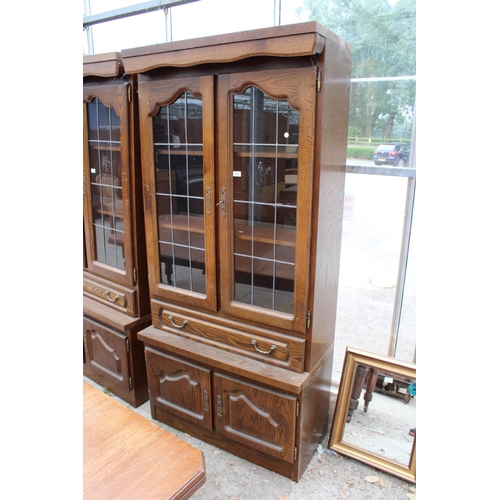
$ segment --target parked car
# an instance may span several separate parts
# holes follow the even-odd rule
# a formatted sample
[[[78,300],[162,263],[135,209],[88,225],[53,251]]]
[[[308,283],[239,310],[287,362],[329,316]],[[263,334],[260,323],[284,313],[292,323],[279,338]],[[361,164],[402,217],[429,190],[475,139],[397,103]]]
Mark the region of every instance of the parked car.
[[[409,150],[406,145],[402,144],[385,144],[377,147],[374,153],[373,160],[375,165],[379,165],[386,164],[401,167],[408,166],[409,156]]]

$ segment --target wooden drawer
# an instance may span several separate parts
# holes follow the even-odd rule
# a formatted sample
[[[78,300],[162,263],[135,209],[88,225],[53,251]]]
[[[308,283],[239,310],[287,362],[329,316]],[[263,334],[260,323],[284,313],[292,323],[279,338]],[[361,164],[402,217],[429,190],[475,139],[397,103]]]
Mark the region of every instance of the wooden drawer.
[[[193,340],[198,341],[222,349],[300,373],[304,371],[305,340],[263,329],[256,328],[206,314],[164,304],[158,301],[151,300],[153,326],[162,330]]]
[[[83,283],[83,294],[128,315],[133,317],[136,315],[135,296],[135,290],[126,288],[111,282],[105,280],[90,278],[84,274]]]

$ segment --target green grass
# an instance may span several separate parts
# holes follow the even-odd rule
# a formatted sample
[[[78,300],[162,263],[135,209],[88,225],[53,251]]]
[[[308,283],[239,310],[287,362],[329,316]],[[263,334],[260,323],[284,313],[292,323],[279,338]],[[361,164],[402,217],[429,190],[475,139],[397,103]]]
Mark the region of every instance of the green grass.
[[[373,155],[376,147],[353,146],[347,146],[347,157],[352,158],[371,160],[373,159]]]

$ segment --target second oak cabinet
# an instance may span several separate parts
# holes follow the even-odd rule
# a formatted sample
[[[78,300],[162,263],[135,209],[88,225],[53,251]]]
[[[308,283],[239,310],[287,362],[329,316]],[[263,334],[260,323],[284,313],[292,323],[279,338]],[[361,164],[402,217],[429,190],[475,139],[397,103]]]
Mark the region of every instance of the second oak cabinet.
[[[145,241],[139,142],[136,93],[132,92],[137,77],[124,75],[120,52],[87,56],[83,58],[83,200],[84,253],[83,266],[83,374],[136,408],[147,401],[148,393],[143,342],[137,339],[137,332],[151,324],[149,288],[147,278],[146,247]]]
[[[326,432],[328,423],[343,207],[350,76],[350,45],[317,23],[303,23],[121,51],[126,74],[137,74],[145,219],[152,325],[137,334],[145,345],[149,393],[153,417],[298,481]]]

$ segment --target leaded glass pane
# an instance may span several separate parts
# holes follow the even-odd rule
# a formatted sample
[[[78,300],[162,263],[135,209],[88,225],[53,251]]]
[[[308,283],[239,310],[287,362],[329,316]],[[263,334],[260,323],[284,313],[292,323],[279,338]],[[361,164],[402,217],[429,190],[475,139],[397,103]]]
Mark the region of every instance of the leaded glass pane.
[[[89,164],[92,195],[92,220],[96,255],[98,262],[124,270],[125,266],[124,250],[124,238],[122,182],[122,165],[120,135],[120,119],[112,108],[106,106],[97,98],[87,104],[88,119],[89,155]]]
[[[255,87],[250,87],[244,93],[234,96],[233,166],[235,234],[234,240],[235,296],[236,301],[286,313],[294,314],[294,303],[298,151],[299,135],[299,112],[293,109],[286,100],[273,99]]]
[[[153,120],[156,181],[156,193],[160,258],[162,265],[162,283],[183,289],[204,294],[206,293],[205,269],[205,253],[203,171],[202,102],[202,98],[185,91],[172,105],[163,106]]]

